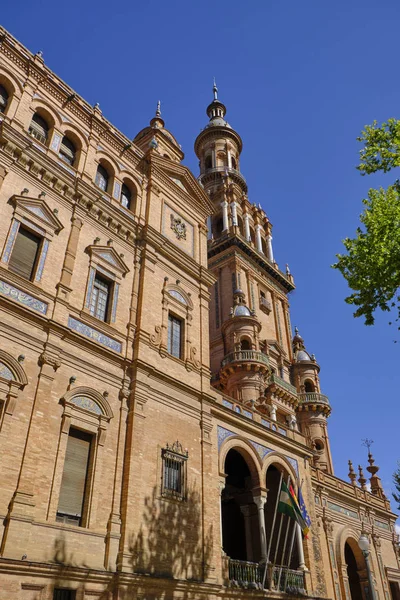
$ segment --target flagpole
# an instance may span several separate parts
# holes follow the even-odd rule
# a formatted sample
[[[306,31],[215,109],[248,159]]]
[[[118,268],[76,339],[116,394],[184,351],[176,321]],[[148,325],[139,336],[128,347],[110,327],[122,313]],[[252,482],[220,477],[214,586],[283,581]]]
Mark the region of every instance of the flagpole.
[[[294,522],[294,526],[293,528],[290,546],[288,561],[288,563],[286,571],[285,579],[283,592],[285,593],[286,591],[288,576],[288,572],[289,572],[292,555],[293,550],[294,540],[295,534],[297,530],[298,524],[297,522]]]
[[[263,577],[262,585],[262,589],[264,589],[265,582],[267,573],[267,569],[269,560],[270,553],[272,545],[275,526],[277,511],[280,495],[281,487],[283,476],[283,470],[280,473],[280,478],[277,492],[277,496],[275,505],[275,509],[273,519],[270,536],[269,543],[267,549],[266,559],[264,572]]]
[[[288,535],[290,524],[290,517],[288,516],[287,515],[288,521],[285,534],[283,550],[281,563],[283,562],[286,551],[286,547]],[[277,588],[279,592],[280,580],[281,580],[282,568],[282,563],[280,566],[278,579]],[[278,542],[276,549],[275,556],[275,563],[276,561],[276,557],[279,544],[279,539]],[[291,479],[289,474],[287,486],[289,488]]]

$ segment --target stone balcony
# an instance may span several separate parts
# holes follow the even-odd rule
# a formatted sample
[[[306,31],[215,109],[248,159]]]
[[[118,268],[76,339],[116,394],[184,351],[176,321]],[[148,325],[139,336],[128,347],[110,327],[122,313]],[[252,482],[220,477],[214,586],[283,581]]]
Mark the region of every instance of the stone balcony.
[[[264,566],[258,563],[236,560],[227,557],[228,564],[229,582],[230,586],[246,589],[263,590],[267,590],[271,593],[284,593],[288,595],[303,596],[307,596],[304,571],[291,569],[271,564],[268,566],[264,582]]]
[[[299,410],[313,411],[320,410],[326,414],[330,414],[331,409],[328,397],[326,395],[315,392],[299,393],[298,395],[299,401]]]
[[[297,405],[298,401],[298,394],[296,388],[289,382],[283,379],[274,373],[272,373],[269,381],[266,393],[266,397],[268,398],[273,395],[284,400],[288,401]]]
[[[218,166],[216,167],[207,169],[204,173],[199,176],[198,179],[203,186],[208,181],[228,175],[231,179],[240,185],[244,191],[247,191],[247,184],[245,178],[239,170],[230,167],[224,166]]]
[[[267,355],[262,352],[257,351],[253,350],[241,350],[239,351],[235,351],[228,354],[225,357],[222,361],[221,366],[223,368],[230,364],[237,363],[260,363],[263,365],[269,366],[269,360]]]

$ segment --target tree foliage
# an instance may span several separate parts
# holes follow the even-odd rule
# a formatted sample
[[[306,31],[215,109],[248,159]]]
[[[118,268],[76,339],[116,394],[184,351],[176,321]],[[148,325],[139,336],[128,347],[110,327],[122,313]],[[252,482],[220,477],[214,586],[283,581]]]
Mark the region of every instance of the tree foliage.
[[[400,462],[399,460],[397,469],[394,473],[393,476],[393,480],[397,493],[394,492],[392,495],[398,506],[397,507],[400,511]]]
[[[360,217],[361,226],[357,228],[356,238],[347,238],[343,241],[347,254],[337,254],[338,262],[332,266],[342,273],[353,293],[345,299],[347,303],[354,305],[356,309],[354,313],[354,317],[364,317],[366,325],[372,325],[374,321],[374,313],[378,308],[384,311],[394,310],[397,314],[396,321],[400,319],[400,183],[397,179],[388,189],[369,189],[368,198],[363,200],[365,208]],[[365,144],[360,153],[361,161],[358,168],[363,175],[381,171],[386,172],[400,165],[400,121],[392,119],[378,127],[376,121],[370,126],[366,126],[358,140]]]

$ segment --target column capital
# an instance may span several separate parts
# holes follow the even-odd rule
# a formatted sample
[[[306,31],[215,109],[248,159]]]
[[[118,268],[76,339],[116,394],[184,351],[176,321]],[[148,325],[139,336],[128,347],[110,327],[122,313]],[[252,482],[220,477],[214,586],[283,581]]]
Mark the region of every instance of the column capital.
[[[253,500],[259,510],[263,509],[265,505],[267,500],[267,496],[266,492],[258,491],[258,493],[257,494],[253,494]]]

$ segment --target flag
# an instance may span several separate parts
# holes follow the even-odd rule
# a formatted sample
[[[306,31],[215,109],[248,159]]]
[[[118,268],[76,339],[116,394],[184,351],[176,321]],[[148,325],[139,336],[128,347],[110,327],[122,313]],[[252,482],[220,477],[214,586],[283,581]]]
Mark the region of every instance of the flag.
[[[301,487],[299,487],[299,492],[297,497],[294,489],[292,485],[290,485],[289,491],[291,495],[293,500],[298,508],[301,514],[302,519],[302,523],[299,523],[302,529],[303,536],[306,537],[310,529],[311,520],[306,509],[305,503],[301,491]]]
[[[282,481],[278,505],[278,512],[285,514],[296,521],[299,525],[305,536],[308,531],[307,523],[305,522],[295,495],[293,496],[289,490],[285,482]]]

